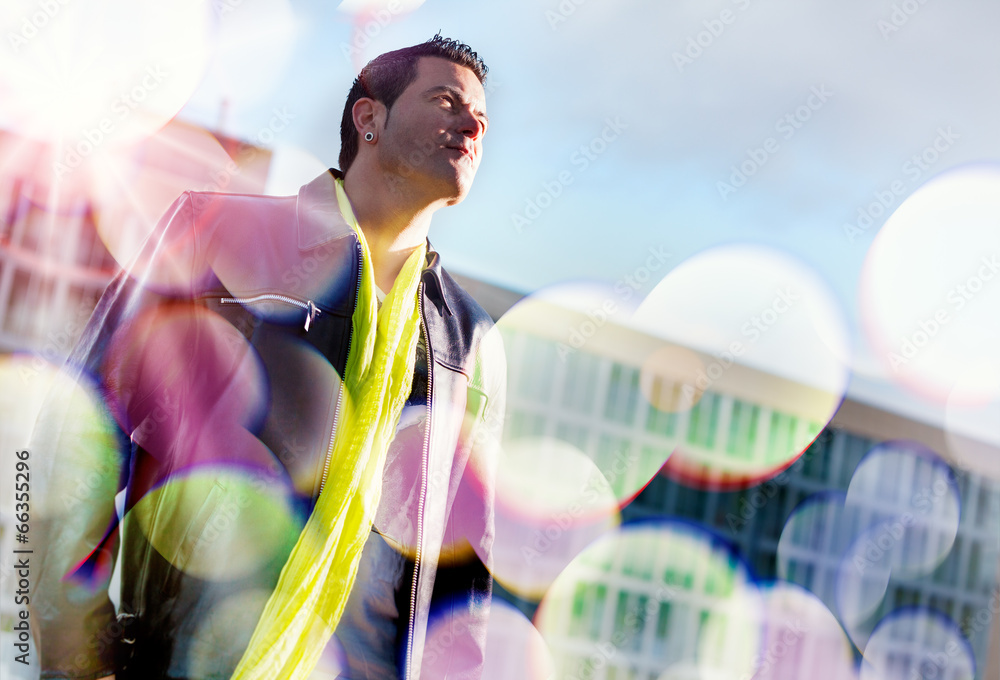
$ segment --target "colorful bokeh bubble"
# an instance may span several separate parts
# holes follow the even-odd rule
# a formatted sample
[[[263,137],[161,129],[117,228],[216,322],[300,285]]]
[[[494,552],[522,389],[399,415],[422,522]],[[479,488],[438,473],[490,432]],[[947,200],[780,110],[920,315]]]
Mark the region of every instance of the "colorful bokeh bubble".
[[[56,162],[70,173],[113,145],[150,134],[176,115],[198,86],[211,56],[212,19],[210,6],[197,0],[183,0],[167,6],[152,1],[102,0],[86,4],[60,3],[45,8],[26,0],[16,0],[5,12],[9,24],[6,34],[12,46],[0,55],[0,87],[4,120],[19,135],[53,142],[57,148]]]
[[[756,586],[738,591],[712,607],[710,615],[704,616],[699,626],[696,659],[689,667],[696,670],[697,677],[752,677],[761,667],[766,654],[766,629],[762,622],[767,618],[765,600]],[[668,667],[668,672],[678,670],[678,664]],[[690,662],[684,661],[679,668],[686,668]]]
[[[864,559],[864,542],[858,543],[858,536],[865,534],[876,520],[856,507],[845,505],[845,494],[837,492],[812,495],[797,506],[786,521],[778,542],[776,560],[778,577],[807,589],[818,597],[829,610],[841,617],[843,594],[847,591],[865,607],[874,600],[876,606],[881,603],[890,575],[889,561],[876,561],[858,569],[858,559]],[[847,603],[853,606],[855,599],[848,599]]]
[[[0,176],[21,179],[17,197],[23,201],[20,211],[15,210],[13,217],[23,219],[33,211],[40,211],[65,218],[84,218],[89,208],[89,174],[84,172],[67,173],[59,177],[57,182],[52,168],[57,158],[57,149],[50,144],[37,140],[21,136],[14,132],[0,130]],[[65,227],[60,220],[59,229],[52,227],[62,238]],[[55,252],[57,247],[38,247],[41,252]],[[46,238],[42,235],[28,233],[25,238]]]
[[[356,273],[357,245],[349,238],[329,238],[335,234],[352,234],[350,219],[345,219],[336,201],[335,178],[326,172],[308,184],[297,197],[289,197],[284,204],[289,216],[294,215],[295,233],[290,236],[288,223],[260,210],[260,203],[252,199],[220,202],[206,200],[200,205],[198,229],[211,234],[205,257],[214,277],[232,297],[265,319],[288,323],[304,323],[308,315],[348,314],[353,296],[348,294]],[[252,227],[254,239],[246,239],[247,230]]]
[[[299,532],[293,492],[311,498],[315,488],[314,470],[325,445],[333,394],[320,395],[319,404],[292,415],[265,410],[269,396],[284,397],[291,387],[282,383],[281,365],[266,367],[278,378],[271,393],[261,358],[237,328],[209,309],[179,303],[150,309],[114,335],[102,369],[116,418],[142,452],[133,465],[126,510],[159,553],[179,569],[206,579],[233,579],[255,570],[274,555],[289,550]],[[321,451],[309,451],[296,462],[289,447],[295,427],[281,418],[291,417],[303,427],[301,443],[311,448],[323,441]],[[313,352],[281,354],[289,363],[324,366]],[[258,340],[262,348],[279,341],[262,331]],[[325,383],[336,388],[335,373]],[[291,475],[278,463],[283,458]],[[265,353],[276,362],[274,350]],[[281,399],[286,410],[294,407]],[[310,437],[318,429],[325,434]]]
[[[283,329],[261,323],[253,333],[254,348],[268,377],[268,410],[257,436],[272,453],[285,470],[292,488],[300,499],[311,499],[317,496],[323,481],[324,470],[330,475],[330,466],[326,465],[339,401],[341,412],[350,398],[346,392],[342,393],[340,376],[322,353],[305,339],[292,336]],[[305,385],[300,378],[305,375],[310,377]]]
[[[678,392],[682,410],[677,410],[678,398],[667,398],[663,429],[676,446],[664,471],[687,484],[710,489],[745,488],[765,480],[791,464],[809,445],[838,409],[846,388],[850,353],[843,313],[824,282],[806,266],[780,251],[758,246],[736,245],[717,247],[691,258],[670,272],[643,300],[630,323],[652,341],[641,358],[649,375],[643,382],[661,385],[658,391],[645,390],[651,409],[663,405],[662,393]],[[660,345],[683,347],[697,356],[697,360],[678,357],[672,385],[664,385]]]
[[[618,504],[608,479],[594,461],[573,445],[559,439],[550,437],[523,437],[506,441],[497,472],[496,485],[497,501],[510,514],[532,522],[544,522],[558,517],[566,526],[598,516],[611,516],[617,512]]]
[[[59,366],[40,355],[26,354],[0,354],[0,406],[4,415],[4,426],[0,431],[0,444],[8,451],[26,448],[43,404],[56,382],[74,384],[68,377],[60,373]]]
[[[935,452],[916,442],[898,440],[879,444],[866,454],[853,473],[846,496],[846,504],[880,518],[878,526],[871,529],[869,539],[876,545],[871,551],[879,553],[892,569],[894,575],[901,577],[918,576],[932,572],[948,555],[957,537],[961,511],[960,495],[953,471]]]
[[[779,578],[802,586],[815,593],[830,606],[833,598],[825,598],[825,590],[816,586],[825,582],[822,574],[816,579],[816,572],[808,568],[825,559],[827,555],[836,556],[849,544],[854,532],[848,522],[844,522],[844,495],[836,492],[822,494],[814,494],[803,501],[791,511],[780,534],[776,552],[776,565]]]
[[[1000,231],[996,227],[1000,214],[1000,165],[976,164],[952,169],[933,178],[908,197],[886,222],[869,248],[859,286],[860,309],[865,332],[889,379],[926,398],[943,403],[949,398],[959,403],[973,404],[994,398],[1000,393],[1000,355],[995,351],[1000,339],[1000,253]]]
[[[765,591],[767,619],[766,648],[772,655],[763,657],[758,673],[761,680],[794,680],[814,669],[813,676],[823,680],[851,680],[857,677],[851,645],[836,617],[820,600],[806,590],[778,582]],[[784,643],[789,653],[782,656],[780,645]],[[772,665],[767,669],[769,660]]]
[[[696,666],[702,673],[740,673],[748,667],[760,642],[755,630],[738,629],[736,617],[727,617],[727,602],[755,602],[749,571],[726,544],[693,526],[671,521],[628,525],[595,541],[576,558],[554,582],[539,607],[535,621],[553,656],[557,677],[585,677],[640,665],[652,674],[674,666]]]
[[[488,620],[484,622],[482,617],[469,611],[467,607],[443,607],[440,612],[432,613],[428,628],[421,664],[421,677],[444,678],[459,674],[465,669],[473,668],[482,663],[484,680],[546,680],[551,677],[553,668],[550,655],[543,639],[527,617],[507,602],[495,597],[490,605]],[[484,657],[476,642],[484,634],[486,642]]]
[[[589,458],[567,443],[548,438],[524,438],[511,442],[502,452],[497,473],[495,511],[495,537],[493,549],[493,576],[508,589],[524,597],[538,599],[561,572],[587,545],[619,524],[618,504],[608,481]]]
[[[955,623],[939,613],[919,608],[904,608],[889,615],[878,624],[864,648],[863,659],[860,670],[860,680],[908,680],[915,678],[958,680],[973,680],[976,676],[976,661],[970,645]]]
[[[128,523],[133,522],[159,554],[175,568],[198,578],[215,581],[234,580],[255,573],[281,555],[287,558],[298,537],[305,520],[296,516],[287,488],[278,469],[249,471],[233,467],[204,466],[192,471],[173,475],[160,485],[143,495],[125,517],[126,531],[132,530]]]
[[[136,143],[119,147],[94,160],[95,172],[88,174],[88,189],[95,227],[104,245],[120,266],[127,267],[148,286],[168,292],[187,291],[202,272],[193,269],[197,263],[182,254],[206,245],[211,233],[196,233],[194,229],[206,227],[202,221],[184,223],[192,231],[184,234],[156,234],[161,242],[143,252],[142,247],[170,206],[186,191],[220,191],[255,194],[264,187],[270,153],[249,145],[221,139],[196,126],[173,120],[151,136]],[[177,260],[173,267],[167,265],[171,258]]]
[[[734,599],[725,604],[726,617],[714,616],[711,623],[725,622],[726,625],[744,629],[751,638],[760,640],[746,672],[731,677],[751,677],[763,680],[796,680],[806,676],[824,680],[853,680],[856,676],[852,646],[833,613],[813,594],[800,586],[780,581],[760,585],[758,598],[744,602]],[[723,649],[722,643],[705,644],[701,666],[719,665],[717,660],[712,665],[710,655]],[[703,642],[711,641],[711,634],[705,634]],[[724,628],[716,626],[720,634]]]
[[[504,446],[523,438],[550,437],[561,441],[583,453],[578,470],[562,469],[566,479],[591,479],[595,468],[607,480],[619,507],[634,498],[662,467],[672,449],[671,443],[638,445],[628,433],[632,428],[647,427],[648,408],[642,395],[639,381],[641,362],[645,355],[640,349],[649,339],[624,325],[632,308],[631,296],[626,297],[614,287],[594,284],[566,284],[541,291],[515,304],[498,322],[508,362],[508,386]]]
[[[27,451],[26,468],[3,476],[3,484],[13,500],[15,482],[29,484],[30,546],[45,565],[48,573],[66,576],[71,595],[91,596],[99,588],[107,588],[114,556],[113,546],[105,540],[116,523],[115,496],[121,482],[124,460],[120,453],[122,440],[114,421],[102,402],[98,385],[87,375],[81,375],[70,367],[60,370],[40,356],[24,355],[3,355],[0,359],[0,384],[4,389],[4,427],[0,429],[0,438],[9,451]]]
[[[250,588],[237,591],[230,595],[220,598],[202,612],[197,629],[190,636],[191,643],[187,652],[188,675],[193,678],[223,677],[229,675],[241,659],[271,593],[265,588]]]
[[[404,407],[386,456],[382,478],[382,491],[373,526],[397,551],[414,560],[421,551],[434,550],[439,565],[454,566],[479,558],[486,564],[489,557],[484,548],[493,531],[492,517],[483,495],[487,492],[492,505],[495,489],[493,480],[499,455],[497,442],[491,437],[475,437],[475,447],[469,452],[470,441],[464,440],[457,455],[468,453],[469,457],[464,460],[464,475],[458,480],[451,474],[452,469],[424,467],[430,464],[452,464],[436,457],[428,459],[425,453],[428,408],[425,404],[417,403]],[[428,503],[447,498],[451,500],[438,506],[446,512],[446,525],[438,545],[421,544],[419,513],[427,511]],[[488,474],[490,481],[487,488],[482,484]]]
[[[101,369],[112,410],[123,431],[129,433],[133,442],[148,452],[149,463],[157,469],[136,471],[160,479],[186,467],[209,463],[230,463],[269,468],[274,458],[253,434],[266,412],[268,384],[260,358],[240,331],[225,319],[207,308],[182,303],[153,307],[139,314],[134,322],[120,327],[112,339]]]
[[[187,651],[188,675],[193,678],[228,677],[241,660],[253,633],[271,595],[271,589],[250,587],[217,599],[210,606],[206,606],[196,630],[190,637],[192,641]],[[344,648],[336,636],[331,636],[324,648],[316,665],[308,676],[307,680],[331,680],[347,677],[348,665]]]
[[[496,498],[496,474],[502,454],[498,437],[502,408],[478,390],[470,389],[463,413],[459,404],[453,404],[441,412],[459,429],[454,458],[434,456],[428,448],[427,427],[430,406],[418,391],[410,395],[414,399],[402,409],[384,464],[381,495],[374,519],[374,528],[398,551],[411,559],[433,552],[438,564],[444,566],[465,566],[477,558],[488,565],[490,544],[495,542],[493,510]],[[445,522],[444,531],[427,543],[427,535],[421,533],[420,513],[440,512]],[[499,341],[499,332],[494,329],[482,338],[481,350]]]
[[[66,535],[91,536],[95,528],[100,531],[110,524],[114,512],[113,499],[118,489],[122,463],[119,434],[114,421],[102,402],[99,388],[89,376],[73,374],[72,369],[60,370],[35,355],[7,355],[0,359],[0,382],[4,387],[4,439],[10,450],[27,447],[31,456],[31,515],[54,521]],[[103,517],[99,527],[88,526],[94,512]],[[100,539],[98,535],[89,547],[93,548]]]
[[[815,494],[799,505],[788,519],[778,542],[777,559],[779,577],[799,584],[816,594],[837,617],[854,644],[861,650],[885,608],[885,597],[892,578],[916,578],[934,571],[949,554],[957,534],[960,511],[959,494],[952,471],[934,452],[915,442],[899,440],[879,444],[866,454],[855,470],[846,493]]]
[[[491,605],[489,622],[487,629],[484,680],[546,680],[552,677],[554,669],[550,653],[541,635],[525,615],[508,603],[495,597]]]
[[[879,612],[884,610],[884,602],[893,574],[891,551],[895,543],[905,530],[900,520],[893,518],[862,530],[854,539],[842,559],[836,572],[833,609],[851,640],[859,650],[864,648],[870,634],[879,619]],[[879,546],[888,544],[888,551]]]
[[[692,350],[678,345],[664,343],[647,355],[642,365],[640,375],[640,385],[643,395],[652,407],[669,418],[671,414],[686,413],[699,402],[705,391],[699,387],[698,376],[705,374],[706,366],[703,356]]]

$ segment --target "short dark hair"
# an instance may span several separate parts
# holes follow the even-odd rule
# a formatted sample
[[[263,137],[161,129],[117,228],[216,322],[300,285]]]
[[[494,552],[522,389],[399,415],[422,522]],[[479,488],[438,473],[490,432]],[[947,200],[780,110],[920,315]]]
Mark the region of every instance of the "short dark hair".
[[[440,32],[426,42],[379,55],[366,65],[355,80],[347,96],[341,123],[341,148],[339,158],[341,172],[346,173],[357,154],[359,142],[358,133],[353,120],[353,106],[360,98],[367,97],[383,103],[388,111],[403,92],[416,78],[418,60],[422,57],[439,57],[468,68],[474,72],[481,84],[485,84],[488,69],[481,58],[466,44],[441,36]]]

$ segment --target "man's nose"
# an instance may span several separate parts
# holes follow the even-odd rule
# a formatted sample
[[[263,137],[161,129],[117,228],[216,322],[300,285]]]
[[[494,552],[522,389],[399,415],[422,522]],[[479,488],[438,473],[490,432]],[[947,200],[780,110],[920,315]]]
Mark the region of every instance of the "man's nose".
[[[485,124],[476,116],[470,112],[465,115],[460,131],[463,135],[475,141],[481,139],[485,131]]]

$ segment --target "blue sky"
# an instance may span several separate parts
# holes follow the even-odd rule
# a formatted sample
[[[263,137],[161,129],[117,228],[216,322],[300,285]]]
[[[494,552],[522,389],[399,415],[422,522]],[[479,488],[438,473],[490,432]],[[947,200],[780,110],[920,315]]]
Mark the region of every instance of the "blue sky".
[[[492,123],[477,184],[465,204],[437,216],[432,237],[453,266],[523,291],[574,278],[614,280],[636,268],[648,247],[666,244],[679,260],[713,245],[737,240],[772,245],[794,254],[822,273],[847,307],[853,306],[857,274],[878,224],[851,242],[842,227],[895,180],[904,182],[907,193],[938,172],[969,162],[999,158],[1000,134],[996,125],[1000,47],[993,38],[1000,7],[988,2],[924,3],[897,31],[884,35],[877,22],[892,17],[892,2],[767,3],[759,0],[657,3],[584,1],[562,18],[557,2],[464,3],[430,0],[408,15],[395,17],[363,50],[365,58],[442,32],[470,43],[488,61],[493,87],[487,99]],[[277,143],[300,146],[325,164],[336,164],[342,101],[355,72],[341,49],[354,36],[350,16],[320,3],[291,3],[289,34],[274,36],[290,52],[282,69],[266,83],[244,73],[250,86],[224,93],[211,73],[181,116],[214,125],[222,95],[230,98],[226,132],[251,137],[278,106],[299,114]],[[723,198],[718,187],[747,156],[747,149],[760,149],[772,137],[779,147],[743,187]],[[571,172],[572,182],[542,214],[519,232],[511,219],[563,171]],[[733,19],[692,62],[679,69],[673,58],[726,10]],[[958,137],[925,172],[903,171],[906,164],[939,136],[939,127]],[[601,134],[609,118],[627,126],[585,169],[574,154]],[[798,129],[775,124],[807,103],[814,87],[831,93]],[[220,19],[223,28],[241,12],[258,12],[257,3],[245,0]],[[272,49],[257,43],[252,50],[270,57]],[[234,59],[226,59],[228,74],[241,68]],[[549,11],[563,19],[551,27]]]
[[[918,414],[936,410],[915,397],[861,384],[870,376],[876,384],[881,370],[858,330],[858,281],[869,246],[889,211],[849,239],[843,225],[858,225],[859,212],[890,190],[890,211],[932,176],[966,164],[1000,159],[998,4],[973,0],[798,2],[727,0],[652,3],[602,0],[496,3],[429,0],[411,12],[395,14],[361,49],[361,60],[441,32],[471,44],[490,66],[488,107],[492,121],[476,186],[464,204],[436,215],[431,237],[451,268],[527,293],[566,280],[613,283],[643,264],[651,247],[671,252],[670,268],[715,245],[738,243],[768,244],[802,261],[827,282],[842,307],[855,341],[855,392]],[[241,36],[256,30],[260,36],[231,52],[221,49],[215,65],[181,116],[207,124],[216,123],[223,95],[229,99],[226,133],[251,137],[277,107],[290,107],[298,116],[275,145],[297,147],[314,155],[316,165],[289,166],[286,186],[308,178],[317,166],[336,164],[339,116],[355,67],[343,50],[358,38],[351,15],[321,3],[292,3],[280,11],[246,0],[219,19],[223,38],[229,21],[242,21]],[[553,198],[536,215],[527,206],[545,192]],[[731,175],[741,165],[753,171],[740,187]],[[270,72],[263,79],[243,69]],[[269,16],[262,27],[251,17]]]

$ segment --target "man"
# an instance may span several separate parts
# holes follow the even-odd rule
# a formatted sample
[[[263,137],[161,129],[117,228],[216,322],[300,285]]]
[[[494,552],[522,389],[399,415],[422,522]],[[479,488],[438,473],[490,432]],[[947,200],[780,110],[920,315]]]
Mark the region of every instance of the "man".
[[[425,43],[382,55],[363,68],[347,98],[342,123],[341,172],[330,170],[287,198],[186,192],[167,212],[133,264],[109,286],[69,363],[76,379],[52,398],[36,424],[35,456],[47,460],[45,519],[34,535],[44,561],[34,596],[44,677],[306,678],[326,649],[346,677],[480,677],[491,586],[493,448],[503,415],[505,372],[499,340],[485,312],[445,273],[426,239],[433,212],[464,200],[480,163],[485,129],[485,65],[468,46],[437,36]],[[119,533],[122,593],[117,612],[106,594]],[[446,632],[450,644],[425,648],[430,627]],[[76,480],[93,479],[81,495]],[[118,512],[112,496],[125,488]]]

